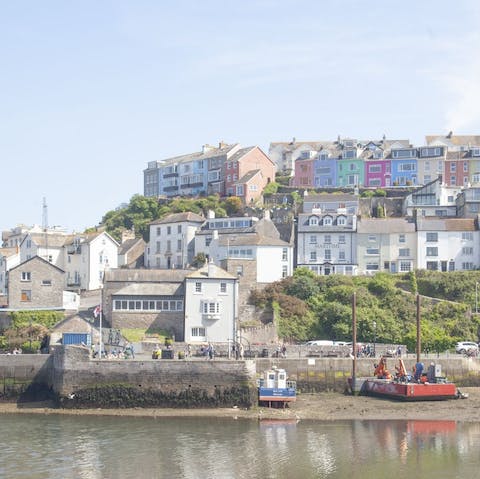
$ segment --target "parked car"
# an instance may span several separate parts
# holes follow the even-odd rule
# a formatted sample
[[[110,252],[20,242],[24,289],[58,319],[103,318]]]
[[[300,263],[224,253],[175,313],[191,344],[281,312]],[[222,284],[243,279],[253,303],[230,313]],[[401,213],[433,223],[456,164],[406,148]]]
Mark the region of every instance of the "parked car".
[[[477,343],[469,341],[464,341],[462,342],[457,342],[455,349],[456,353],[459,354],[464,354],[473,350],[477,354],[479,350],[479,347]]]
[[[334,345],[334,341],[328,340],[311,340],[304,344],[307,346],[332,346]]]

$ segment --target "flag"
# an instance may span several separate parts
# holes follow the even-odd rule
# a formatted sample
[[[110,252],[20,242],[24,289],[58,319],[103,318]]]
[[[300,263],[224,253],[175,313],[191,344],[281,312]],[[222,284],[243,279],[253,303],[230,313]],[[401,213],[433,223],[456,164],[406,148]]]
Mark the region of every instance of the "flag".
[[[96,306],[93,313],[95,318],[97,318],[100,314],[102,310],[100,305]]]

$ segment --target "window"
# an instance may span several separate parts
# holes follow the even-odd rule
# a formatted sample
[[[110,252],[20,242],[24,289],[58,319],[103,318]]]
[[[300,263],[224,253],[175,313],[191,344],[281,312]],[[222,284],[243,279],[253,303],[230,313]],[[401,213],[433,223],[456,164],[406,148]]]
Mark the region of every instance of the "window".
[[[368,168],[369,173],[381,173],[381,165],[369,165]]]
[[[31,301],[31,290],[21,290],[21,301],[23,302],[27,302]]]
[[[283,265],[282,268],[282,278],[286,278],[288,274],[288,267],[285,265]]]
[[[167,240],[166,252],[171,252],[171,240]]]
[[[221,284],[220,282],[220,293],[227,293],[227,283],[222,282]]]
[[[345,259],[345,251],[341,250],[339,252],[339,260],[344,261]]]
[[[42,286],[50,286],[52,285],[52,281],[48,279],[44,279],[43,281],[42,279]]]
[[[410,256],[410,252],[409,248],[400,248],[399,251],[399,256],[402,257],[406,257]]]
[[[309,224],[310,226],[314,226],[318,225],[318,218],[315,216],[313,216],[309,218]]]
[[[317,236],[315,235],[311,235],[310,238],[310,244],[316,244],[317,242]]]
[[[379,264],[377,263],[367,263],[366,266],[366,270],[368,271],[372,271],[379,270]]]
[[[331,250],[325,250],[325,252],[324,257],[325,261],[330,261],[331,259]]]
[[[450,166],[450,172],[452,172],[452,173],[456,172],[456,163],[451,163]]]
[[[161,245],[160,241],[157,241],[156,244],[156,254],[159,254],[161,250],[160,247],[161,249]]]
[[[462,250],[462,254],[465,255],[473,255],[473,247],[463,247]]]
[[[156,230],[156,232],[157,236],[161,235],[161,227],[157,227]]]
[[[377,237],[374,235],[369,235],[368,237],[368,241],[371,242],[375,242],[377,241]]]
[[[450,178],[450,184],[452,185],[456,185],[456,176],[454,175],[453,174]]]
[[[167,226],[167,235],[170,235],[171,233],[171,226]]]
[[[438,242],[438,233],[434,232],[428,232],[426,235],[426,241],[429,242]]]
[[[462,265],[462,269],[465,270],[473,270],[474,268],[474,264],[471,262],[463,262]]]
[[[405,243],[406,241],[406,239],[405,234],[400,234],[399,237],[399,243]]]
[[[177,241],[177,251],[182,251],[182,240],[180,239],[178,240]]]
[[[426,255],[429,256],[438,256],[438,247],[427,247],[426,250]]]
[[[310,261],[317,261],[317,253],[316,251],[312,251],[311,253],[310,251]]]
[[[473,241],[473,233],[471,232],[462,232],[462,240],[465,241]]]
[[[236,195],[239,196],[243,196],[244,194],[244,189],[243,185],[237,185],[236,188]]]
[[[282,261],[287,261],[288,259],[288,250],[287,248],[283,248],[282,251]]]
[[[411,271],[411,262],[407,261],[401,261],[400,264],[400,271],[403,272],[407,272]]]
[[[218,315],[220,312],[220,303],[212,300],[208,301],[204,301],[202,304],[202,313],[206,315]]]
[[[432,270],[434,271],[438,270],[438,262],[436,261],[427,261],[426,265],[427,269],[428,270]]]
[[[325,235],[324,238],[324,243],[329,244],[331,243],[331,235]]]
[[[23,271],[21,274],[21,281],[31,281],[31,272],[27,272]]]
[[[195,292],[197,293],[201,293],[202,291],[202,283],[200,282],[196,282],[195,285]]]
[[[324,226],[328,226],[332,225],[332,218],[328,216],[325,216],[323,220],[323,224]]]
[[[338,240],[340,244],[344,244],[346,243],[346,239],[345,235],[339,235],[339,240]]]
[[[369,255],[378,255],[379,253],[379,249],[377,248],[367,248],[366,250],[366,254]]]
[[[177,233],[180,234],[182,233],[182,225],[177,225]]]
[[[346,218],[343,216],[339,216],[337,219],[337,225],[342,226],[346,225]]]
[[[191,330],[191,336],[194,337],[205,337],[206,333],[206,329],[203,327],[193,327]]]
[[[243,276],[243,265],[237,265],[236,270],[237,277],[238,276]]]

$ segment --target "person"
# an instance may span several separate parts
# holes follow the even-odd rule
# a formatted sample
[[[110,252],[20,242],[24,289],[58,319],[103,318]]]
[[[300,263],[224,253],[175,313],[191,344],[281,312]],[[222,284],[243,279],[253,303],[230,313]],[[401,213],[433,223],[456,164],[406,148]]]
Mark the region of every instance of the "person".
[[[134,349],[131,343],[129,342],[126,343],[125,351],[129,353],[134,360],[135,358],[135,356]]]
[[[422,374],[424,369],[424,365],[422,362],[418,362],[415,364],[415,368],[414,379],[415,381],[419,382],[422,376]]]
[[[244,348],[242,344],[240,344],[239,349],[240,359],[243,360],[244,358]]]
[[[192,354],[191,345],[189,344],[188,343],[185,349],[185,357],[187,358],[191,357]]]
[[[212,344],[210,343],[208,347],[208,357],[211,361],[212,360],[214,359],[214,349]]]
[[[281,350],[282,358],[286,358],[286,347],[284,343]]]
[[[400,358],[402,355],[402,350],[401,346],[398,346],[397,351],[397,356]]]

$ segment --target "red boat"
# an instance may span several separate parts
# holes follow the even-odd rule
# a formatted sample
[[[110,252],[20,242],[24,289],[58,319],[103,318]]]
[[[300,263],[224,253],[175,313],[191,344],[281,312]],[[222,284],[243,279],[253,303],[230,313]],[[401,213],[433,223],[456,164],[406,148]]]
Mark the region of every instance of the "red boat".
[[[361,394],[402,400],[407,401],[428,401],[467,398],[465,394],[460,393],[454,383],[448,382],[446,378],[441,375],[441,367],[432,363],[429,367],[427,373],[423,373],[423,363],[416,363],[414,376],[407,374],[403,361],[404,360],[398,359],[398,366],[395,367],[396,373],[394,377],[386,368],[386,358],[382,357],[375,369],[374,377],[370,378],[357,378],[354,389],[350,378],[350,387]]]

